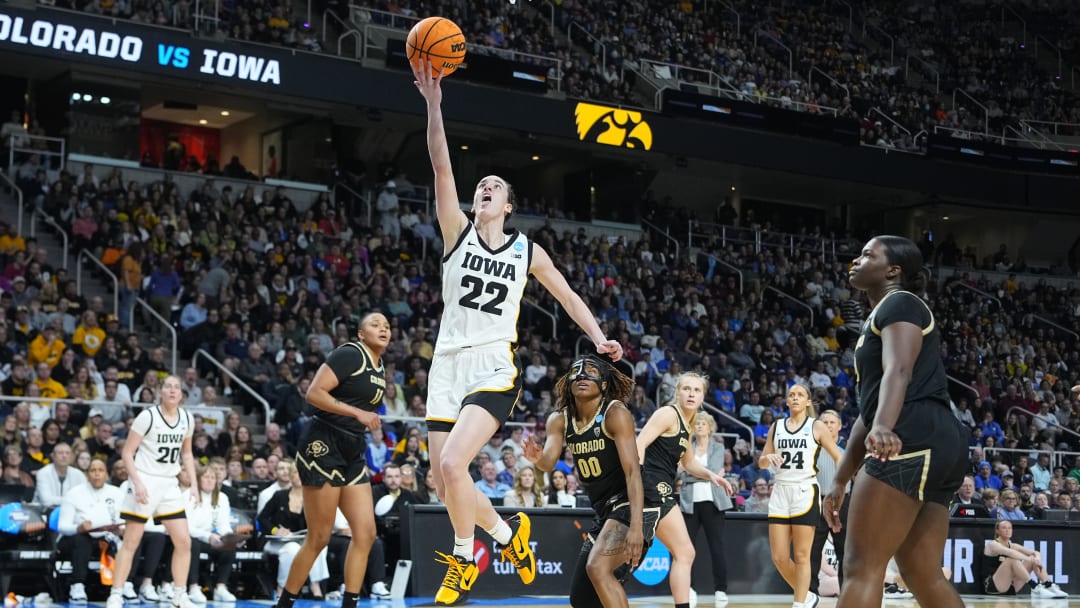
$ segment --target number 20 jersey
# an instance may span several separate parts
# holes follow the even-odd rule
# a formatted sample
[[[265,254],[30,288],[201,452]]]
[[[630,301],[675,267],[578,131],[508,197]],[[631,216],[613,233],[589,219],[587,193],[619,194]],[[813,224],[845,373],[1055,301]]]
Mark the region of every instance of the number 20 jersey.
[[[442,273],[442,291],[444,309],[434,354],[449,354],[465,348],[478,348],[516,343],[518,338],[517,324],[523,292],[527,283],[532,252],[532,246],[527,237],[516,230],[508,231],[506,242],[497,249],[490,249],[479,236],[473,223],[469,221],[451,252],[443,258]]]
[[[185,439],[192,436],[194,429],[193,419],[186,409],[178,407],[178,418],[174,425],[164,419],[160,406],[154,406],[141,411],[132,422],[131,429],[143,436],[134,458],[136,468],[140,474],[164,477],[175,477],[180,472],[182,446]]]

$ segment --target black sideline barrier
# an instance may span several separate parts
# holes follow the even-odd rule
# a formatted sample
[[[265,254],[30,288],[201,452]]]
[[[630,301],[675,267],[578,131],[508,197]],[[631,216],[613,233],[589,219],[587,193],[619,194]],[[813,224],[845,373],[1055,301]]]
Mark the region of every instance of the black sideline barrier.
[[[551,509],[526,509],[532,521],[532,544],[538,560],[538,575],[532,586],[523,586],[512,565],[500,561],[490,537],[478,529],[476,533],[476,554],[481,573],[471,595],[478,598],[529,595],[567,595],[584,533],[592,526],[593,511],[586,509]],[[773,565],[769,551],[767,523],[764,515],[736,513],[727,517],[724,539],[728,568],[728,592],[735,594],[782,594],[790,592]],[[414,504],[410,508],[402,527],[403,554],[413,561],[408,596],[429,597],[434,596],[447,567],[434,561],[434,550],[448,552],[454,535],[444,507]],[[1014,540],[1039,551],[1045,556],[1050,577],[1068,591],[1072,581],[1080,582],[1080,526],[1039,522],[1014,522]],[[961,594],[980,594],[981,565],[976,552],[993,534],[994,520],[953,519],[941,564],[953,570],[953,581]],[[657,542],[627,585],[630,595],[665,595],[670,593],[667,580],[671,554]],[[696,552],[692,578],[695,589],[701,594],[711,591],[711,560],[702,530],[694,540]],[[516,510],[499,508],[500,514],[509,515]]]

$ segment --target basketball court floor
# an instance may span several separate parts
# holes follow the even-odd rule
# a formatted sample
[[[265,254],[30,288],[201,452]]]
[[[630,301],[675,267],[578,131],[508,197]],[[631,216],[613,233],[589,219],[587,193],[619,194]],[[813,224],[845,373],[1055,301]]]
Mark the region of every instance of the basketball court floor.
[[[1010,598],[999,598],[980,596],[964,597],[967,608],[1027,608],[1033,606],[1039,608],[1080,608],[1080,597],[1058,600],[1033,600],[1027,595]],[[568,606],[567,597],[547,597],[525,596],[502,599],[477,599],[468,601],[464,606],[512,608],[534,608]],[[731,596],[725,608],[791,608],[791,596],[763,595],[759,596]],[[360,600],[357,608],[423,608],[435,606],[431,598],[407,598],[403,600],[383,601]],[[630,601],[631,608],[674,608],[670,597],[659,596],[655,597],[633,597]],[[241,601],[234,605],[210,603],[213,608],[266,608],[274,604],[269,601]],[[295,608],[333,608],[341,603],[300,600],[295,603]],[[907,608],[934,608],[921,606],[913,600],[890,600],[883,603],[884,607]],[[88,605],[50,604],[58,608],[79,608],[87,606],[103,607],[105,602],[95,602]],[[829,608],[835,605],[835,598],[823,598],[820,607]],[[701,608],[713,608],[712,596],[697,605]],[[40,603],[31,608],[47,608]]]

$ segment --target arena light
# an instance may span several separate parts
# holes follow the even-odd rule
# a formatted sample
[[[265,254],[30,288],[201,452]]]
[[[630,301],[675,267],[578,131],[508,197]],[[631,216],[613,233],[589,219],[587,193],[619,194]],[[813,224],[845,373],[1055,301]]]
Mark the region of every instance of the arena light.
[[[468,151],[470,149],[468,145],[464,144],[460,146],[460,150],[464,151]]]
[[[89,94],[83,94],[82,97],[82,101],[88,102],[92,102],[93,100],[93,96]]]
[[[531,160],[536,161],[540,160],[541,157],[538,155],[532,155]]]
[[[200,125],[207,125],[208,123],[209,122],[205,119],[201,119],[198,121]]]
[[[111,98],[106,96],[104,96],[100,98],[100,103],[104,105],[109,105],[111,102]]]
[[[81,94],[77,92],[76,92],[72,94],[71,101],[76,102],[81,100]]]
[[[227,110],[223,110],[219,113],[222,117],[226,117],[230,116],[230,112]]]

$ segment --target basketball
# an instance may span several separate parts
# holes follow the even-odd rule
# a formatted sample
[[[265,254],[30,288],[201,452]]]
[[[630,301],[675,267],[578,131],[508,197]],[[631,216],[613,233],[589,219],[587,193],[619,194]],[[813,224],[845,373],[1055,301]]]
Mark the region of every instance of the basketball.
[[[418,22],[409,32],[406,43],[408,62],[418,67],[425,58],[431,62],[432,75],[436,76],[445,69],[444,76],[452,74],[461,64],[466,54],[466,43],[465,38],[459,26],[449,19],[438,17],[429,17]]]

